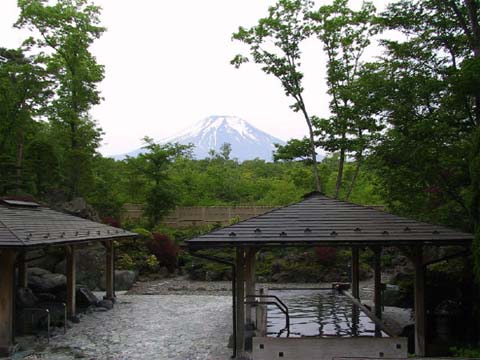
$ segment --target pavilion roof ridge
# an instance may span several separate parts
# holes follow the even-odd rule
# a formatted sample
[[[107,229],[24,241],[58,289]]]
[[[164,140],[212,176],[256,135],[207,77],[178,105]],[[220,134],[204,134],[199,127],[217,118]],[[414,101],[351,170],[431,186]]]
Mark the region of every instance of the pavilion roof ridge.
[[[211,232],[186,241],[189,246],[207,245],[224,246],[238,244],[293,244],[307,243],[311,245],[316,244],[346,244],[356,243],[364,245],[381,244],[430,243],[439,245],[447,243],[452,243],[461,245],[472,241],[473,235],[447,226],[428,223],[397,215],[372,207],[330,197],[318,192],[307,193],[302,200],[289,205],[277,208],[270,211]]]
[[[465,233],[469,233],[462,229],[449,226],[439,223],[430,223],[423,220],[419,220],[402,215],[398,215],[386,210],[381,210],[377,207],[383,205],[366,205],[353,202],[348,200],[337,198],[330,196],[326,195],[323,193],[314,191],[314,192],[306,194],[306,196],[315,192],[317,197],[323,197],[333,201],[343,203],[348,205],[352,205],[359,208],[366,209],[383,214],[388,215],[410,221],[414,222],[418,224],[424,224],[438,227]],[[303,201],[297,202],[299,203]]]
[[[0,248],[30,247],[96,241],[138,236],[135,233],[105,224],[80,217],[67,212],[49,208],[43,205],[35,206],[9,205],[0,201]]]

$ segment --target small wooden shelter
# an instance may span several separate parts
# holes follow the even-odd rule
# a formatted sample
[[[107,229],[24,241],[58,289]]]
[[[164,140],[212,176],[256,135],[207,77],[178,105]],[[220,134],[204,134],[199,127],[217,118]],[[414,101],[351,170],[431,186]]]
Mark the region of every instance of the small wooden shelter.
[[[188,249],[193,252],[200,249],[227,247],[236,247],[235,278],[235,293],[236,353],[240,354],[244,351],[245,337],[244,333],[246,320],[250,315],[244,309],[245,296],[255,295],[255,253],[260,249],[275,247],[298,247],[317,246],[348,247],[352,248],[352,295],[359,299],[359,250],[369,246],[375,254],[374,272],[375,286],[374,300],[376,317],[381,318],[381,272],[380,259],[382,247],[399,247],[410,257],[415,269],[415,347],[417,355],[424,356],[426,344],[425,333],[425,266],[423,250],[427,246],[449,246],[453,245],[470,247],[474,235],[441,226],[434,225],[401,217],[376,209],[330,198],[321,193],[314,192],[305,196],[304,200],[286,207],[280,208],[196,238],[186,241]]]
[[[18,278],[18,287],[27,287],[27,273],[28,251],[50,246],[59,246],[64,247],[66,256],[67,290],[67,314],[71,317],[75,317],[76,305],[75,299],[76,287],[76,262],[75,249],[77,245],[99,241],[106,247],[105,271],[106,277],[106,298],[114,300],[114,250],[113,241],[124,238],[135,237],[134,233],[50,209],[37,203],[13,200],[0,200],[0,355],[10,355],[15,349],[13,340],[15,292],[15,279]]]

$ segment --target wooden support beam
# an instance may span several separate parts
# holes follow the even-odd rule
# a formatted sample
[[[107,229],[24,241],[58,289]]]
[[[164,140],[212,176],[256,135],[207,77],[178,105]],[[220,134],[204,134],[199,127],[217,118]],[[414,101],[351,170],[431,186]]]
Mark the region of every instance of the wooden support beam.
[[[373,247],[374,257],[374,298],[375,314],[380,320],[382,317],[382,295],[381,272],[381,247]]]
[[[15,250],[2,250],[0,254],[0,356],[10,356],[15,351],[15,347],[13,343],[14,314],[15,270],[15,262],[17,254]]]
[[[246,295],[255,295],[256,279],[255,272],[256,274],[255,268],[256,262],[255,264],[255,260],[257,249],[251,248],[246,251],[245,266],[246,293]],[[254,309],[251,304],[246,304],[246,324],[252,324],[255,317],[252,313]],[[251,301],[254,299],[249,299],[247,300]]]
[[[114,263],[114,246],[113,241],[107,241],[104,243],[106,252],[106,259],[105,276],[106,282],[105,284],[106,294],[104,298],[113,301],[115,300],[114,278],[115,274]]]
[[[19,253],[17,262],[18,266],[18,287],[23,288],[27,288],[28,286],[27,261],[26,263],[26,253],[27,252],[23,251]]]
[[[414,284],[414,299],[415,321],[415,354],[418,356],[426,356],[426,336],[425,313],[425,269],[423,261],[423,250],[422,246],[417,246],[415,249],[414,269],[415,267]]]
[[[372,249],[374,253],[374,299],[375,315],[378,319],[382,319],[382,295],[381,272],[381,247],[373,247]],[[375,331],[375,337],[381,337],[381,332],[378,326],[376,326]]]
[[[236,347],[236,351],[237,357],[243,355],[245,348],[245,307],[244,303],[245,299],[245,288],[244,284],[245,278],[245,262],[244,249],[240,247],[236,247],[236,264],[235,262],[236,269]]]
[[[76,318],[76,259],[75,246],[73,245],[65,246],[66,260],[67,289],[66,299],[67,301],[67,313],[68,317],[72,319]]]
[[[353,297],[357,299],[360,299],[359,278],[359,269],[360,271],[359,262],[359,247],[353,246],[351,252],[352,250],[351,267],[351,277],[352,285],[351,283]]]
[[[352,302],[352,326],[351,328],[352,332],[352,336],[356,337],[359,333],[360,317],[360,309],[356,304]]]

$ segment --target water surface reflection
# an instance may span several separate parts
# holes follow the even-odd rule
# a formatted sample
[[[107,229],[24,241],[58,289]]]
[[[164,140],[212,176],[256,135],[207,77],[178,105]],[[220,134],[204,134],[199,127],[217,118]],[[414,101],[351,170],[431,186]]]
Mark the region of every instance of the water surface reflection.
[[[333,290],[280,290],[276,291],[269,291],[269,295],[276,295],[286,304],[289,309],[290,317],[290,337],[315,336],[325,337],[334,336],[346,337],[359,336],[375,336],[375,325],[373,321],[346,296]],[[268,326],[267,328],[268,336],[277,336],[285,326],[285,316],[274,306],[268,305]],[[283,337],[287,336],[285,331],[279,336]]]

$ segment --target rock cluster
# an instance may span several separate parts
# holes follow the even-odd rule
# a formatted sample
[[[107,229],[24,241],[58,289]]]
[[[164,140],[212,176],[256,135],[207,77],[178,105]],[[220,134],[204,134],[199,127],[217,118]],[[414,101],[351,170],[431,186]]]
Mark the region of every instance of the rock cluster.
[[[78,197],[70,201],[63,203],[61,206],[62,209],[73,215],[77,216],[97,222],[101,222],[101,220],[94,208],[86,202],[86,200],[80,197]]]

